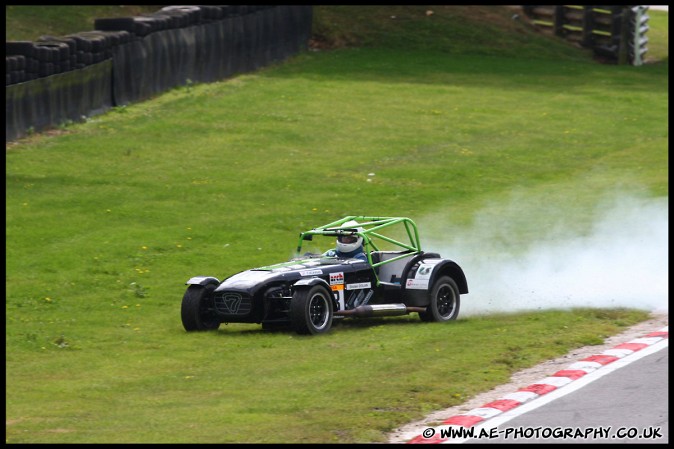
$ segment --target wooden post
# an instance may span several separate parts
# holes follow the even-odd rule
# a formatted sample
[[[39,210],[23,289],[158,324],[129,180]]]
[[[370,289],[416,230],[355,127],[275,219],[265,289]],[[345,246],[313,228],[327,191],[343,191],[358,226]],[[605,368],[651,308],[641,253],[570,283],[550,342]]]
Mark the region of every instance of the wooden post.
[[[629,7],[624,7],[621,13],[620,38],[618,54],[618,65],[624,65],[629,63],[628,53],[630,42],[629,24],[630,16],[630,11]]]
[[[594,24],[593,19],[594,15],[593,6],[584,5],[583,8],[582,31],[582,38],[581,45],[587,48],[591,48],[594,42],[593,35],[593,28]]]
[[[557,36],[563,37],[565,33],[564,32],[565,17],[564,12],[564,5],[554,5],[553,8],[553,24],[554,34]]]

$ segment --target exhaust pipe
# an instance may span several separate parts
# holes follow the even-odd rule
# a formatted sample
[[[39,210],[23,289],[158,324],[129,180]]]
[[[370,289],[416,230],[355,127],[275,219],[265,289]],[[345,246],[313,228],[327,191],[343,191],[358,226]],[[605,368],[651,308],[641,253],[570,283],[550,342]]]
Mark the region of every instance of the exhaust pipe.
[[[405,315],[412,312],[422,312],[427,309],[424,307],[408,307],[404,304],[376,304],[374,305],[367,305],[359,306],[353,309],[335,311],[333,315],[342,316],[368,317],[381,316],[388,316]]]

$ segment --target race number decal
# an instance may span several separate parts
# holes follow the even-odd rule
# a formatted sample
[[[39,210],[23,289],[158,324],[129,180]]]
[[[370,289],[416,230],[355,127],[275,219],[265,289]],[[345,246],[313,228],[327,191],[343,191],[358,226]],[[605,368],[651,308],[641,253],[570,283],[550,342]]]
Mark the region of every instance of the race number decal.
[[[344,286],[345,285],[334,285],[330,287],[338,303],[338,310],[344,310],[345,308]]]

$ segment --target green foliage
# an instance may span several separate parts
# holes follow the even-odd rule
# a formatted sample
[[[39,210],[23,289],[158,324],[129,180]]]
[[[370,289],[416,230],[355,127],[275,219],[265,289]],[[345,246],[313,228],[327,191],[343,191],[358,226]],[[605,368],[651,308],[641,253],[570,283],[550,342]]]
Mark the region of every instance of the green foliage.
[[[667,60],[637,68],[598,65],[584,55],[562,58],[500,55],[483,41],[484,50],[449,56],[441,47],[416,50],[388,41],[378,46],[371,36],[367,47],[303,53],[281,65],[221,82],[176,89],[150,101],[114,110],[51,135],[35,135],[9,146],[6,156],[6,440],[11,443],[82,443],[383,442],[387,432],[432,410],[458,404],[501,383],[515,371],[603,339],[647,317],[646,312],[627,310],[566,310],[464,317],[451,324],[423,323],[415,316],[342,322],[324,337],[300,337],[291,332],[262,332],[259,325],[229,324],[214,333],[185,333],[180,322],[180,302],[188,277],[203,274],[221,278],[241,270],[283,260],[291,255],[299,232],[347,215],[408,216],[421,224],[438,215],[445,231],[470,223],[480,206],[520,191],[545,197],[556,212],[583,216],[582,210],[616,188],[654,197],[668,196]],[[524,244],[541,234],[548,216],[532,213],[525,232],[513,234],[513,244]],[[462,301],[482,301],[469,293]]]

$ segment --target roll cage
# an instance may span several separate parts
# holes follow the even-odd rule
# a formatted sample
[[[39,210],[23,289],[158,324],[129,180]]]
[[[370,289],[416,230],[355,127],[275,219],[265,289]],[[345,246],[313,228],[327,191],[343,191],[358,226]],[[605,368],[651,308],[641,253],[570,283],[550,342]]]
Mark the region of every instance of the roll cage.
[[[300,233],[297,249],[297,255],[301,254],[302,243],[306,240],[312,240],[314,235],[328,236],[351,235],[357,235],[362,237],[366,256],[370,265],[375,268],[422,252],[420,245],[419,236],[416,224],[410,218],[402,217],[346,216],[346,217],[322,226]],[[400,255],[381,261],[373,261],[371,252],[380,250],[377,240],[381,240],[392,244],[397,250],[401,251]],[[399,226],[395,229],[403,228],[407,237],[407,243],[380,233],[384,229],[393,230],[394,224]],[[353,220],[358,221],[358,228],[364,229],[360,231],[355,228],[341,228],[343,224]]]

